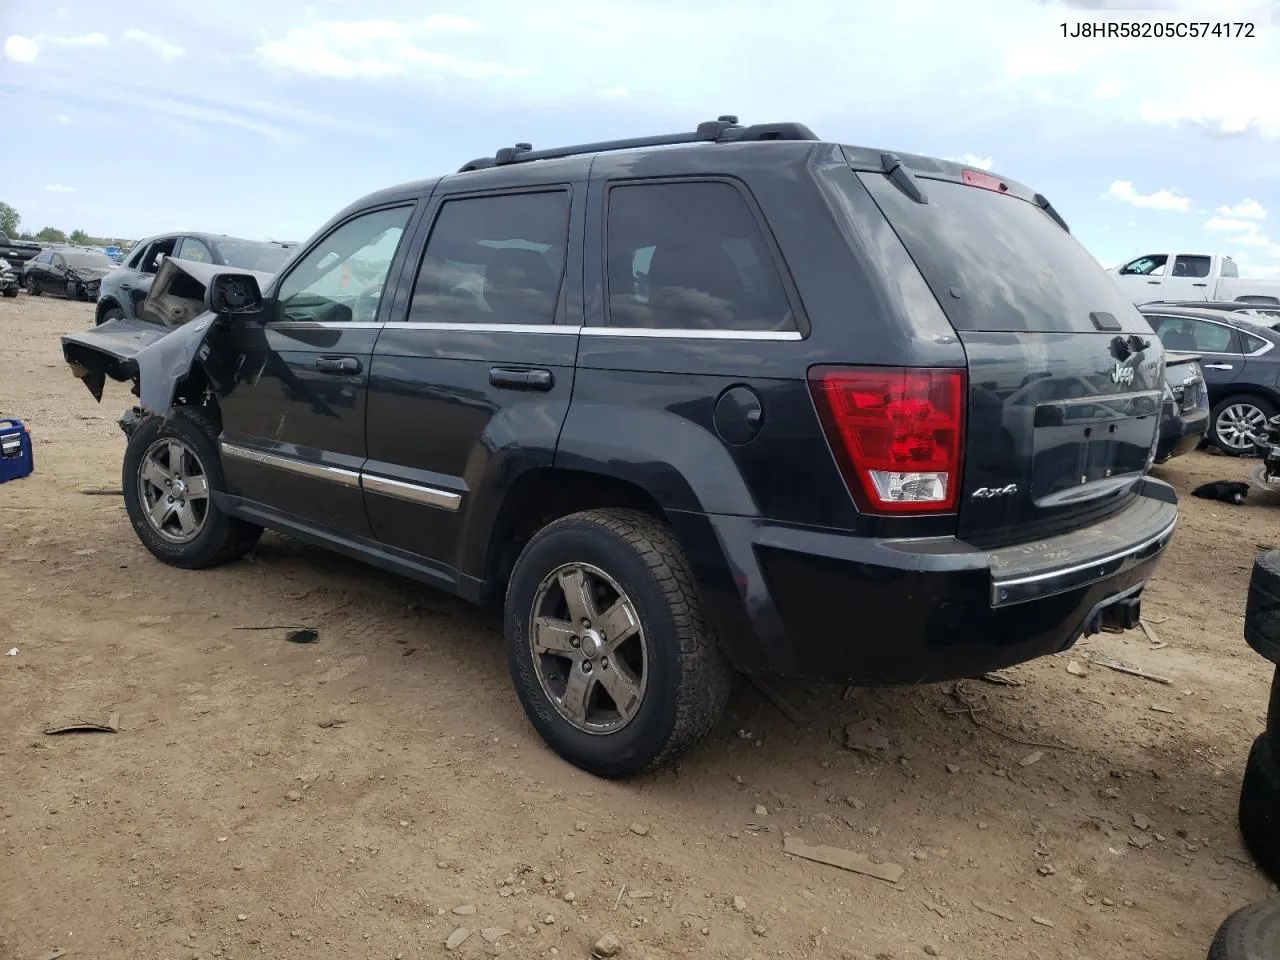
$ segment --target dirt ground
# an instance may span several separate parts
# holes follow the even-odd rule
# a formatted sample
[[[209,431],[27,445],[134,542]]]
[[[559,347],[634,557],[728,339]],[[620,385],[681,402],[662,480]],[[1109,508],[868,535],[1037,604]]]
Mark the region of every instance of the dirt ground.
[[[1096,637],[1073,651],[1013,669],[1016,687],[968,681],[960,689],[973,714],[945,686],[871,691],[785,686],[782,693],[811,721],[794,723],[748,683],[740,683],[722,726],[680,769],[625,784],[599,781],[560,762],[531,732],[509,684],[497,619],[429,589],[269,534],[249,560],[198,574],[162,567],[135,540],[119,497],[83,495],[84,488],[118,487],[123,436],[114,422],[131,398],[115,383],[99,407],[60,359],[59,334],[91,324],[91,305],[24,296],[0,302],[0,412],[24,417],[35,436],[36,474],[0,488],[0,648],[19,651],[0,660],[0,960],[31,960],[56,946],[79,958],[272,958],[585,957],[602,933],[615,933],[625,958],[1027,958],[1200,960],[1225,914],[1273,889],[1249,862],[1234,825],[1239,776],[1251,740],[1261,729],[1270,669],[1241,639],[1246,587],[1254,551],[1280,544],[1280,499],[1256,493],[1240,508],[1184,497],[1181,526],[1143,605],[1163,647],[1139,632]],[[897,885],[790,857],[781,850],[786,835],[849,849],[905,868]],[[1245,477],[1248,464],[1199,452],[1157,470],[1184,494],[1204,480]],[[45,736],[44,727],[71,718],[104,718],[118,711],[120,732]],[[1086,664],[1097,651],[1173,680],[1169,686]],[[872,718],[887,742],[854,751],[843,745],[844,727]],[[317,644],[289,644],[280,629],[240,629],[297,625],[319,629]],[[454,950],[444,945],[459,926],[474,932]]]

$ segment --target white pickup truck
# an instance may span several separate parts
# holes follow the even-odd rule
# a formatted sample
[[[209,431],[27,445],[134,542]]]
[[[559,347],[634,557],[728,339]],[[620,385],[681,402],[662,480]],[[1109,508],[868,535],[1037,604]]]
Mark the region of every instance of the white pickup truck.
[[[1280,282],[1240,277],[1237,266],[1230,257],[1214,254],[1157,253],[1144,255],[1114,268],[1110,271],[1136,305],[1157,301],[1236,301],[1275,305],[1280,304]]]

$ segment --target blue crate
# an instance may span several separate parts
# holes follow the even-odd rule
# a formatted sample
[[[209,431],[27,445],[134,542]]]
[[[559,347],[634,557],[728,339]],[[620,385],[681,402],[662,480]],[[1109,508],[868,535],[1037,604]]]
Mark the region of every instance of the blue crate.
[[[0,418],[0,483],[25,477],[31,474],[34,468],[33,451],[30,433],[22,421],[12,418]]]

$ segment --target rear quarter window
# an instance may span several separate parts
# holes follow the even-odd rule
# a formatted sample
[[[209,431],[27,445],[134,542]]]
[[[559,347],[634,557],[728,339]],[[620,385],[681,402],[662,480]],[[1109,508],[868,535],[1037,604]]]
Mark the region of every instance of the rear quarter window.
[[[859,173],[859,178],[897,233],[956,331],[1058,332],[1100,332],[1091,319],[1091,312],[1110,313],[1126,331],[1144,332],[1148,326],[1116,282],[1072,235],[1063,230],[1038,206],[1013,196],[948,181],[919,178],[928,203],[914,202],[881,173]]]

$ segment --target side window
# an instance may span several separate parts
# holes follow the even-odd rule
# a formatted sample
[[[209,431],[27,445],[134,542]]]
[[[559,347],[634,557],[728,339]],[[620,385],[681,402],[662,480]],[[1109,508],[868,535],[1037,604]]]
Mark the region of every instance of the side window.
[[[54,254],[51,258],[50,262],[55,269],[61,269],[66,267],[64,258],[62,256]]]
[[[443,204],[434,223],[416,281],[408,319],[415,322],[551,325],[555,319],[567,249],[570,197],[565,190],[447,200]]]
[[[1193,350],[1217,353],[1241,353],[1235,330],[1221,325],[1188,318],[1185,322],[1194,340]]]
[[[138,245],[130,255],[127,261],[126,266],[131,269],[141,269],[144,261],[151,244],[143,243]]]
[[[143,273],[153,274],[157,272],[163,257],[172,257],[178,242],[177,238],[167,238],[158,240],[152,243],[141,262],[140,269]]]
[[[759,331],[796,330],[796,324],[780,277],[757,220],[742,195],[731,184],[716,182],[614,185],[608,193],[607,247],[607,324],[618,327],[681,330]]]
[[[1211,261],[1210,256],[1192,255],[1180,255],[1176,259],[1172,276],[1199,279],[1204,279],[1210,275]]]
[[[1123,266],[1120,271],[1120,275],[1160,276],[1164,275],[1168,257],[1162,254],[1142,256]]]
[[[1236,278],[1239,276],[1237,264],[1228,257],[1222,257],[1220,276],[1227,278]]]
[[[1267,341],[1261,338],[1242,332],[1239,334],[1242,346],[1242,352],[1246,354],[1252,354],[1266,347]]]
[[[179,259],[203,263],[213,263],[214,259],[210,250],[202,241],[189,237],[182,239],[174,256]]]
[[[413,207],[409,205],[370,212],[348,220],[329,234],[296,264],[281,284],[275,302],[273,320],[278,321],[372,322],[376,319],[385,281]]]

